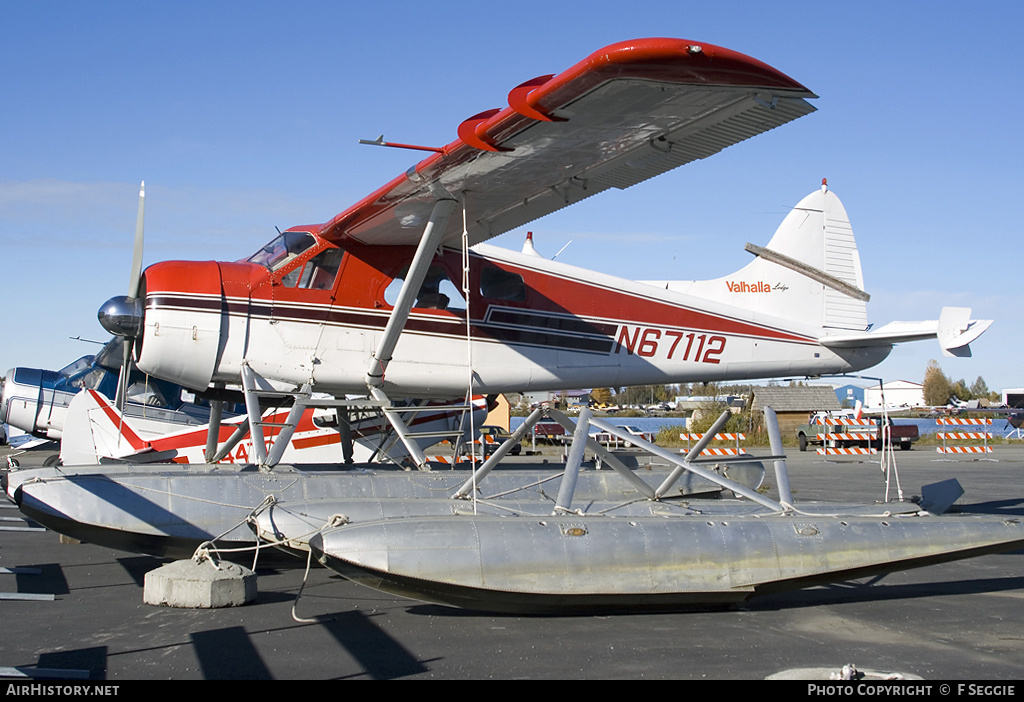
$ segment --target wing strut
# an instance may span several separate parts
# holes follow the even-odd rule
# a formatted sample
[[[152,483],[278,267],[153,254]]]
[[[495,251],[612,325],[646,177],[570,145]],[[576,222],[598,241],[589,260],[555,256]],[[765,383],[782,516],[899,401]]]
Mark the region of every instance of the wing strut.
[[[389,401],[382,387],[387,366],[391,360],[394,349],[407,321],[413,305],[435,254],[439,247],[449,219],[457,205],[457,201],[449,192],[441,190],[438,196],[391,314],[377,347],[372,356],[365,380],[371,397],[390,405]],[[427,460],[423,452],[410,436],[407,428],[399,413],[385,409],[385,414],[416,464],[421,470],[426,469]]]

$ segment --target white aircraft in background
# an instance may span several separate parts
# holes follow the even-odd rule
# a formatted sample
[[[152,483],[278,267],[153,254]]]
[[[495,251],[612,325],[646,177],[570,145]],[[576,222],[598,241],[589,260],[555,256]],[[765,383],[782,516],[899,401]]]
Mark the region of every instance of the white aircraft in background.
[[[114,461],[201,463],[210,458],[212,463],[248,463],[254,454],[245,407],[231,403],[220,427],[217,457],[207,444],[211,415],[210,404],[178,385],[146,376],[132,368],[122,411],[113,403],[120,371],[122,338],[114,337],[98,354],[83,356],[59,371],[21,367],[9,369],[0,387],[0,421],[12,427],[7,443],[22,450],[54,441],[60,442],[59,462],[66,465],[98,464]],[[282,455],[282,461],[305,463],[401,461],[407,453],[380,411],[353,418],[349,429],[343,429],[336,408],[309,408],[299,415],[299,431]],[[406,419],[420,431],[430,431],[432,437],[416,441],[421,451],[439,442],[441,433],[452,443],[470,441],[469,427],[457,427],[464,414],[442,403],[409,400],[409,404],[434,407],[431,414],[418,409]],[[289,406],[260,408],[267,424],[281,424],[288,418]],[[473,426],[480,426],[486,417],[488,403],[480,396],[473,401],[476,414]],[[352,432],[354,452],[346,456],[340,444],[343,430]],[[275,438],[273,434],[264,439],[269,448]]]
[[[112,399],[115,395],[122,357],[123,338],[114,337],[96,354],[86,355],[57,371],[17,366],[7,371],[0,387],[0,421],[42,441],[62,439],[68,408],[72,399],[84,389],[90,389]],[[123,411],[141,423],[157,422],[178,428],[201,425],[209,422],[209,408],[196,399],[193,394],[180,386],[133,371],[130,378],[128,400]]]
[[[216,455],[210,453],[208,424],[177,428],[164,423],[140,423],[121,414],[110,400],[94,390],[84,390],[73,399],[69,407],[60,450],[60,462],[65,465],[84,465],[113,462],[231,463],[250,464],[256,455],[247,415],[241,414],[219,423]],[[296,425],[278,447],[280,462],[307,464],[399,462],[408,454],[381,412],[365,413],[341,421],[336,407],[304,407],[300,400],[295,406],[265,410],[260,419],[269,426],[278,427],[277,433],[268,432],[264,437],[267,452],[272,450],[297,405]],[[489,404],[482,395],[473,398],[473,422],[463,423],[464,413],[449,403],[417,401],[410,403],[405,421],[411,428],[430,435],[417,441],[422,451],[444,440],[452,444],[452,453],[457,454],[459,445],[470,442],[486,418]],[[351,445],[352,451],[346,455],[346,445]]]

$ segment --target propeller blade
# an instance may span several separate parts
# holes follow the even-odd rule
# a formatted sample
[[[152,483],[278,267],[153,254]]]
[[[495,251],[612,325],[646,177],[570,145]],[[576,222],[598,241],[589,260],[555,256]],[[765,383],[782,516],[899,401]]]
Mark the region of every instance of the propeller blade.
[[[144,237],[145,185],[143,180],[140,184],[139,200],[134,243],[132,265],[127,298],[132,301],[138,297],[141,280]],[[135,339],[127,337],[122,339],[123,344],[122,363],[118,379],[118,384],[115,400],[115,405],[119,412],[123,413],[132,364],[132,347]]]
[[[129,283],[128,298],[135,299],[138,295],[141,280],[144,230],[145,188],[144,181],[140,184],[139,201],[132,264],[131,275]]]

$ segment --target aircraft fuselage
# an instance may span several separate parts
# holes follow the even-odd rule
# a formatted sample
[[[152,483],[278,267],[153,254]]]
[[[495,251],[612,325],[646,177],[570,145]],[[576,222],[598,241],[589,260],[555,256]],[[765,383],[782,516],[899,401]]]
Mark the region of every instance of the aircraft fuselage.
[[[473,367],[473,391],[482,393],[843,373],[870,367],[888,355],[890,345],[832,351],[817,343],[819,329],[755,315],[744,309],[481,244],[470,251],[469,296],[463,296],[461,252],[447,250],[436,256],[386,371],[383,389],[421,397],[453,397],[465,393]],[[412,257],[412,247],[349,245],[344,251],[310,233],[303,238],[310,246],[284,262],[253,259],[232,263],[163,262],[147,268],[145,279],[145,321],[142,345],[135,350],[141,371],[199,389],[215,382],[237,383],[243,362],[262,377],[286,387],[312,381],[316,390],[336,394],[365,391],[367,364],[391,313],[394,289]],[[734,295],[787,295],[759,281],[725,281]],[[298,235],[298,227],[282,236]]]

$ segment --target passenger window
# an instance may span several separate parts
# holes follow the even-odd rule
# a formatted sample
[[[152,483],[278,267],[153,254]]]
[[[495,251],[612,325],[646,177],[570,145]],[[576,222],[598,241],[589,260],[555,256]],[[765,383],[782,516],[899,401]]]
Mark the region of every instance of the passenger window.
[[[507,301],[524,301],[526,297],[526,288],[523,280],[520,275],[492,266],[486,266],[481,270],[480,287],[480,293],[482,297],[491,299]]]
[[[459,312],[465,312],[465,301],[460,290],[449,278],[444,268],[438,265],[432,265],[429,270],[420,289],[413,307],[421,309],[438,309]],[[407,272],[403,272],[400,277],[396,277],[386,289],[384,295],[385,302],[393,307],[396,302]]]

